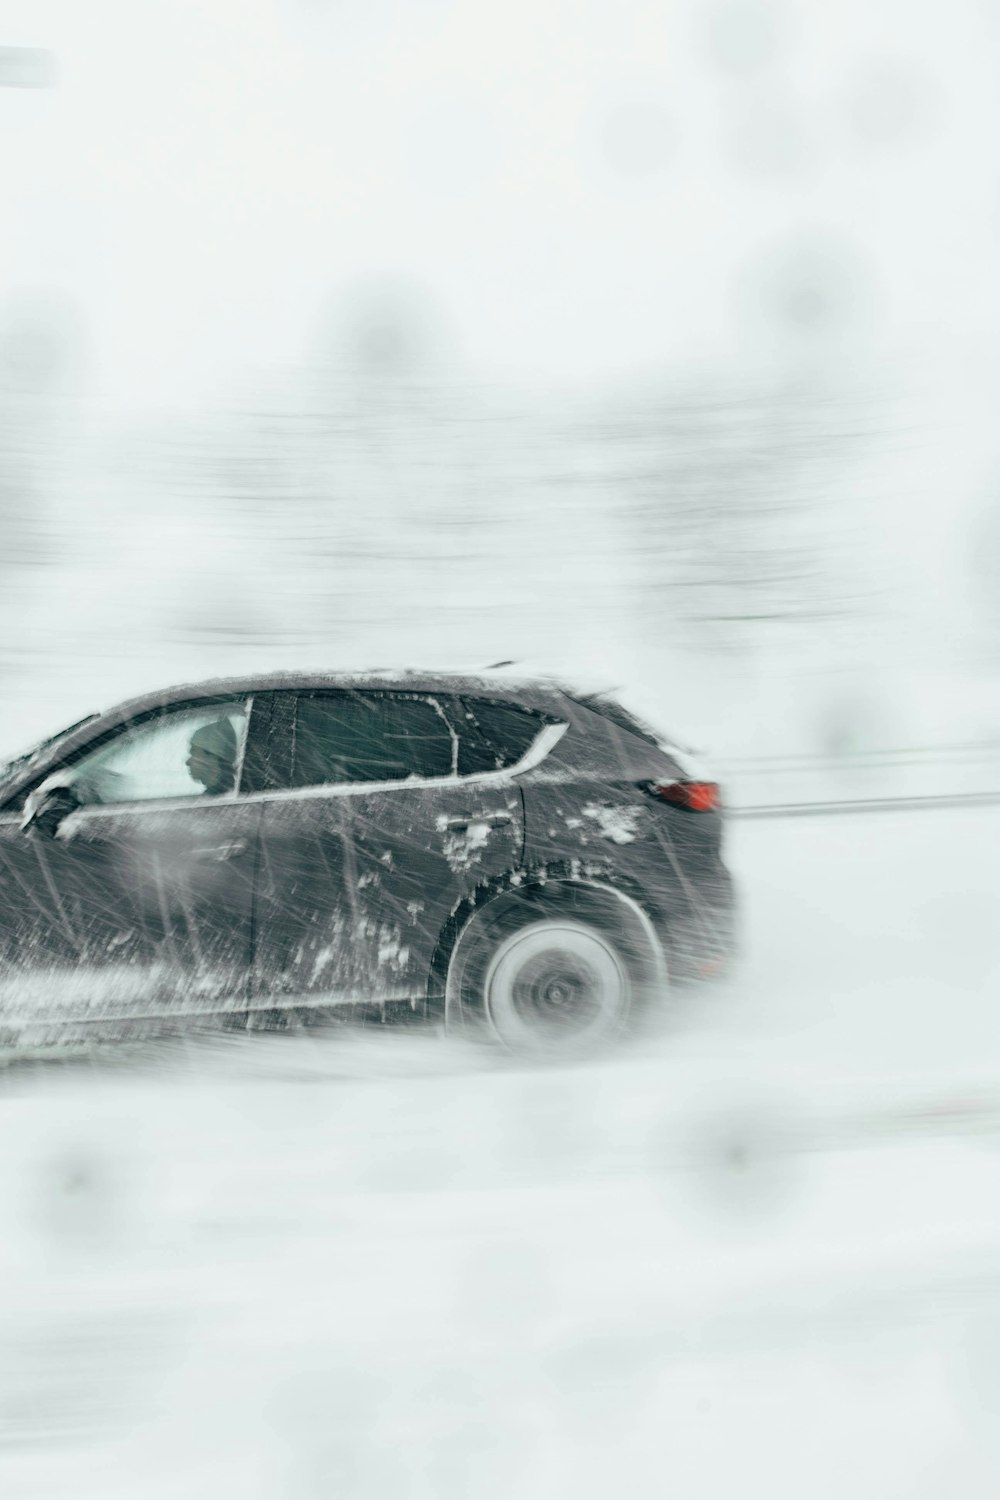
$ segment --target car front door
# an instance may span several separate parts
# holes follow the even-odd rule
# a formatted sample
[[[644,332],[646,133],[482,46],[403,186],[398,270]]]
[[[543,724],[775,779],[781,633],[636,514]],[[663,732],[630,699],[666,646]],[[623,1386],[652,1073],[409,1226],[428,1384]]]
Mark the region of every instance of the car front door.
[[[38,812],[35,828],[23,829],[24,808],[0,814],[0,1027],[18,1032],[72,1022],[114,1028],[243,1008],[250,976],[254,870],[262,805],[244,794],[248,746],[265,734],[269,703],[229,697],[224,700],[172,705],[106,732],[41,781],[28,799],[27,813]],[[61,817],[45,819],[45,808],[66,793]]]
[[[432,957],[450,913],[478,887],[519,868],[524,838],[522,798],[516,783],[499,771],[466,775],[457,703],[425,694],[326,691],[300,694],[284,706],[291,746],[286,789],[268,794],[261,836],[261,866],[256,924],[255,1004],[304,1005],[375,1003],[424,997]]]

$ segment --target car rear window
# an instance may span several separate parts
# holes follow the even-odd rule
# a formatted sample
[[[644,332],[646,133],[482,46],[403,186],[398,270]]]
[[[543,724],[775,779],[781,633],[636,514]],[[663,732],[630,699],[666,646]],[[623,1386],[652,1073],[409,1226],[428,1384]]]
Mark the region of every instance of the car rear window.
[[[522,759],[545,724],[550,721],[540,715],[509,702],[464,698],[458,708],[459,748],[458,774],[469,775],[509,768]]]
[[[661,747],[667,737],[657,732],[614,699],[596,694],[576,697],[575,701],[613,723],[622,730],[635,735],[650,744]]]
[[[424,778],[444,777],[452,773],[454,740],[451,731],[437,707],[427,699],[360,693],[302,695],[297,701],[291,783],[295,787],[330,784],[403,780],[412,776]]]

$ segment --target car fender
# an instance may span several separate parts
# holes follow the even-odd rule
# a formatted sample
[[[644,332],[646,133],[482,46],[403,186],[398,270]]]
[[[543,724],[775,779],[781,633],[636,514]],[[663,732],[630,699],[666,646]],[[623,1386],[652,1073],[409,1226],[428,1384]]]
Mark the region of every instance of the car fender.
[[[625,906],[642,931],[659,975],[665,980],[667,976],[667,925],[663,915],[652,910],[637,884],[610,864],[605,862],[572,860],[552,863],[517,872],[485,883],[454,909],[440,934],[428,976],[427,999],[431,1005],[444,1000],[449,963],[457,943],[472,920],[494,901],[516,891],[531,899],[544,900],[545,887],[556,884],[601,892]]]

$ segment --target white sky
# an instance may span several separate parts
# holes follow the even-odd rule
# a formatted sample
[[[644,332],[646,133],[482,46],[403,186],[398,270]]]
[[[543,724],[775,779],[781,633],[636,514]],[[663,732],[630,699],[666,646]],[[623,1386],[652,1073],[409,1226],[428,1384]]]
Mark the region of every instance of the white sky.
[[[335,311],[381,278],[412,291],[440,326],[441,348],[473,368],[557,377],[626,372],[698,359],[800,357],[764,309],[783,269],[817,261],[845,315],[827,326],[821,347],[863,356],[989,349],[1000,326],[995,268],[1000,232],[1000,97],[996,88],[1000,27],[977,0],[941,3],[664,3],[582,0],[363,0],[117,0],[0,0],[0,42],[49,46],[57,53],[58,86],[50,91],[0,90],[0,293],[51,292],[74,299],[86,329],[91,387],[120,401],[197,398],[254,368],[311,354]]]

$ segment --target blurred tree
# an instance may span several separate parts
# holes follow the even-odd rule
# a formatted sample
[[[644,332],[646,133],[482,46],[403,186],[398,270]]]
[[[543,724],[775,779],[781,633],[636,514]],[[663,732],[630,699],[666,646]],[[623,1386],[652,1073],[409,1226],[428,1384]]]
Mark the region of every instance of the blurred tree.
[[[869,417],[825,391],[774,387],[672,391],[587,417],[592,445],[603,453],[603,479],[621,514],[642,617],[654,624],[731,650],[744,643],[755,627],[766,623],[826,620],[858,604],[858,580],[847,571],[840,520],[848,474],[867,436]]]
[[[0,447],[0,573],[8,577],[16,569],[44,564],[50,557],[50,540],[47,535],[44,506],[21,456],[4,447]]]
[[[971,604],[981,623],[980,632],[984,651],[990,659],[996,660],[1000,641],[1000,486],[995,483],[973,514],[967,545],[967,567],[971,585]]]
[[[78,319],[71,302],[54,294],[40,291],[10,295],[0,306],[0,604],[6,605],[12,621],[23,623],[29,605],[42,595],[41,569],[60,560],[65,533],[55,517],[59,493],[67,470],[71,422],[65,399],[81,369],[81,339]],[[22,629],[3,630],[2,660],[8,668],[44,648],[36,636],[26,641]]]
[[[78,378],[82,363],[82,338],[78,315],[72,303],[61,295],[47,291],[20,292],[0,305],[0,387],[5,391],[37,396],[56,395]]]
[[[32,602],[41,596],[45,581],[42,569],[57,560],[61,547],[53,534],[52,493],[54,460],[59,451],[34,409],[24,410],[25,403],[0,392],[0,671],[20,670],[33,661],[40,646],[24,622]]]
[[[446,649],[458,629],[460,654],[512,655],[544,640],[588,650],[637,622],[666,634],[735,649],[762,623],[827,619],[857,600],[859,589],[844,563],[844,489],[865,431],[859,413],[819,391],[688,389],[616,401],[606,396],[575,404],[559,393],[528,398],[442,379],[382,374],[376,382],[321,371],[163,431],[137,449],[136,491],[189,521],[202,579],[216,569],[220,588],[194,590],[200,601],[182,629],[187,638],[254,637],[318,651],[337,641],[353,656],[369,628],[403,627],[414,651]],[[413,641],[417,628],[437,631],[427,649]]]

